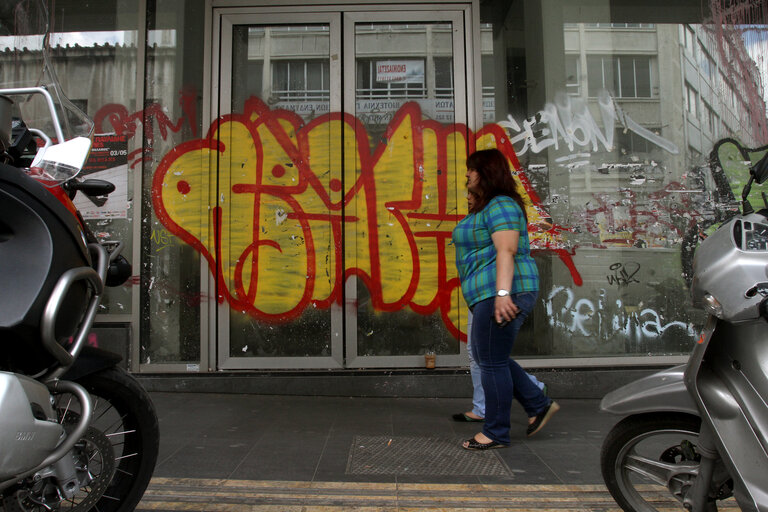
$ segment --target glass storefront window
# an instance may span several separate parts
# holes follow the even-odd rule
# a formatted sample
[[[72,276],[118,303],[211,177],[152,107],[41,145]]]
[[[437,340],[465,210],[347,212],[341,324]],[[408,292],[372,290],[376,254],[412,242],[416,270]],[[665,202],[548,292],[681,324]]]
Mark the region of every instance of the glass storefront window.
[[[143,365],[196,370],[211,354],[210,369],[281,367],[419,366],[423,352],[434,351],[452,366],[462,357],[464,314],[456,286],[449,229],[465,211],[463,166],[468,148],[499,143],[521,164],[516,171],[532,217],[532,243],[543,280],[539,303],[515,350],[518,356],[586,364],[594,357],[686,355],[704,316],[689,306],[688,289],[693,255],[699,240],[730,215],[747,177],[746,165],[766,152],[765,87],[755,63],[765,65],[766,29],[710,1],[707,17],[683,1],[652,9],[637,8],[641,2],[478,0],[480,16],[470,27],[472,4],[450,8],[430,2],[406,9],[364,2],[359,5],[241,7],[231,11],[219,1],[211,16],[232,24],[227,50],[206,31],[203,0],[146,1],[114,0],[88,4],[89,17],[74,0],[50,1],[54,30],[52,57],[66,94],[96,122],[98,156],[87,172],[116,183],[119,191],[101,204],[78,199],[90,226],[102,240],[123,240],[135,275],[123,286],[109,290],[101,311],[104,321],[133,325],[133,352]],[[21,63],[14,68],[24,80],[35,81]]]
[[[703,320],[703,313],[692,309],[688,295],[692,258],[698,239],[732,212],[738,191],[747,178],[745,162],[765,152],[765,101],[754,64],[750,73],[737,73],[729,61],[752,62],[740,36],[740,28],[732,25],[692,24],[677,6],[646,14],[608,2],[598,5],[570,2],[539,4],[516,1],[506,2],[501,12],[499,2],[481,1],[481,24],[492,27],[493,40],[483,39],[483,87],[494,77],[495,103],[492,121],[504,127],[523,168],[523,178],[529,181],[554,225],[545,236],[533,234],[543,283],[539,304],[515,354],[527,356],[563,358],[686,354]],[[733,91],[756,91],[748,108]],[[748,156],[738,165],[736,154]]]
[[[139,356],[141,364],[158,364],[191,363],[192,367],[200,361],[201,315],[213,298],[201,278],[199,254],[193,247],[197,240],[205,239],[209,224],[207,194],[198,187],[203,166],[207,169],[208,162],[196,161],[176,192],[184,193],[187,206],[193,214],[187,215],[185,227],[186,239],[174,236],[160,219],[168,216],[161,200],[163,190],[153,189],[155,176],[166,155],[185,141],[203,137],[202,109],[204,41],[200,34],[204,33],[204,2],[193,0],[151,1],[147,2],[147,40],[142,42],[146,49],[144,105],[135,122],[133,135],[141,141],[141,152],[135,156],[143,173],[141,241],[142,247],[141,266],[136,269],[140,284],[139,333],[136,337],[140,347]]]
[[[89,226],[100,241],[121,241],[124,245],[121,253],[131,261],[133,249],[133,228],[140,192],[134,189],[134,173],[138,170],[130,162],[130,154],[140,146],[140,141],[132,140],[111,120],[117,110],[134,111],[137,97],[136,78],[138,26],[138,0],[109,0],[99,4],[98,11],[104,15],[86,19],[79,14],[82,8],[81,2],[65,1],[50,2],[49,15],[52,21],[51,48],[52,63],[64,90],[71,101],[95,121],[94,145],[88,162],[81,176],[107,180],[115,185],[116,190],[105,199],[92,200],[80,193],[73,200]],[[134,280],[130,280],[122,286],[107,288],[99,310],[100,314],[123,315],[123,322],[129,322],[133,307]]]

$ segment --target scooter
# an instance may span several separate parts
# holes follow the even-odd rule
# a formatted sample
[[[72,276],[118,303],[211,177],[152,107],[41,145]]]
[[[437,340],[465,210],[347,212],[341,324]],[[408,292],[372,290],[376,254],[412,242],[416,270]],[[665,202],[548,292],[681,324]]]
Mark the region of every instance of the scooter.
[[[651,511],[680,505],[690,511],[713,511],[726,500],[746,511],[768,511],[768,322],[768,202],[762,193],[767,207],[756,212],[747,198],[753,183],[761,184],[768,179],[768,151],[750,170],[750,177],[742,192],[742,211],[702,241],[694,256],[691,293],[694,306],[706,310],[707,320],[687,363],[640,379],[606,395],[601,402],[601,411],[625,416],[609,433],[604,441],[601,454],[601,470],[606,485],[616,502],[626,511]]]
[[[0,90],[0,155],[7,163],[0,163],[0,507],[7,512],[65,510],[132,511],[137,506],[150,480],[157,459],[159,435],[157,416],[150,397],[135,379],[119,366],[120,357],[105,351],[85,346],[106,284],[120,285],[131,273],[120,253],[120,244],[109,248],[91,236],[70,199],[76,191],[100,195],[115,189],[109,183],[91,180],[77,181],[76,176],[85,164],[91,145],[87,136],[65,140],[50,91],[43,87]],[[27,96],[35,93],[45,97],[56,133],[57,145],[44,132],[26,128],[21,120],[11,121],[9,112],[15,95]]]

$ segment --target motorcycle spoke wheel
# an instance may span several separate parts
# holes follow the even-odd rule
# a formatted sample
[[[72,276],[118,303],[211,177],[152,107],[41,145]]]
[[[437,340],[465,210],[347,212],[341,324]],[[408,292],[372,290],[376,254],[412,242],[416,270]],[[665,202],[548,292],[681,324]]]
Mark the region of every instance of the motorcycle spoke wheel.
[[[53,510],[63,512],[128,512],[134,510],[148,485],[156,462],[159,443],[159,432],[157,418],[150,397],[134,378],[120,368],[111,367],[75,380],[90,393],[93,409],[92,419],[86,434],[76,446],[75,453],[77,470],[80,486],[73,499],[57,500],[48,488],[33,485],[19,491],[13,501],[11,512],[40,512]],[[66,430],[80,418],[80,405],[73,395],[63,393],[56,396],[55,407]]]
[[[77,381],[88,390],[94,403],[94,411],[92,425],[103,433],[111,441],[116,463],[115,473],[102,497],[92,510],[96,512],[126,512],[134,510],[148,485],[153,472],[157,457],[159,445],[159,431],[157,417],[149,395],[134,378],[117,366],[87,376]]]
[[[57,510],[77,512],[88,511],[101,499],[110,500],[120,500],[105,493],[117,470],[117,464],[121,459],[138,456],[136,452],[126,452],[126,437],[135,434],[135,430],[128,429],[124,422],[124,415],[120,414],[110,402],[98,396],[91,396],[93,410],[91,423],[84,437],[76,446],[76,463],[79,479],[83,485],[75,496],[60,503]],[[79,405],[72,395],[64,394],[56,397],[56,407],[59,412],[61,422],[66,426],[75,424],[80,416]],[[99,511],[97,506],[93,511]]]
[[[71,498],[60,499],[58,492],[50,480],[38,482],[29,489],[22,489],[16,492],[13,498],[5,500],[5,512],[48,512],[52,510],[64,512],[84,512],[99,509],[94,507],[103,496],[105,490],[114,476],[115,462],[112,444],[106,436],[95,428],[89,427],[84,436],[74,447],[73,452],[79,480],[83,484]],[[77,414],[71,411],[62,419],[66,421],[76,419]]]
[[[631,416],[616,425],[606,438],[601,455],[601,468],[606,485],[616,501],[625,511],[648,512],[678,507],[684,511],[681,502],[698,471],[699,463],[695,451],[700,425],[699,418],[683,414],[664,413],[659,414]]]

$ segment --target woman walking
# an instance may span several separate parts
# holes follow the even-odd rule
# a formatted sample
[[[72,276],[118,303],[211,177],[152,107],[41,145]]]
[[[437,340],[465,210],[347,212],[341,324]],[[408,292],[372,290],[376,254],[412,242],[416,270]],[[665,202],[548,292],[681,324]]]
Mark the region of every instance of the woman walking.
[[[473,314],[471,337],[473,356],[480,367],[482,383],[486,398],[485,421],[482,431],[463,443],[465,449],[481,450],[506,446],[510,443],[510,417],[512,400],[517,399],[530,417],[526,435],[531,436],[538,432],[560,407],[542,393],[510,355],[517,334],[524,320],[533,309],[538,294],[539,282],[537,267],[530,253],[526,214],[506,157],[497,149],[476,151],[467,160],[467,189],[477,197],[466,217],[459,222],[453,232],[453,241],[456,248],[456,261],[463,295]]]

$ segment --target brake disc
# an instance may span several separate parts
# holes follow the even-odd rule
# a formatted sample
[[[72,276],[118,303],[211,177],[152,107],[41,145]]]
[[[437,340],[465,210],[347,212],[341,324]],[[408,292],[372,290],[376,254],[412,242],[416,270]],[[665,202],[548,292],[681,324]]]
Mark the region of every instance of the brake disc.
[[[79,489],[71,499],[64,498],[51,478],[36,483],[33,478],[27,479],[28,484],[3,500],[3,505],[6,512],[46,512],[50,511],[87,512],[102,498],[114,475],[116,468],[116,462],[113,447],[107,436],[97,429],[89,427],[68,456],[74,456]],[[94,465],[98,465],[98,473],[94,474]]]

